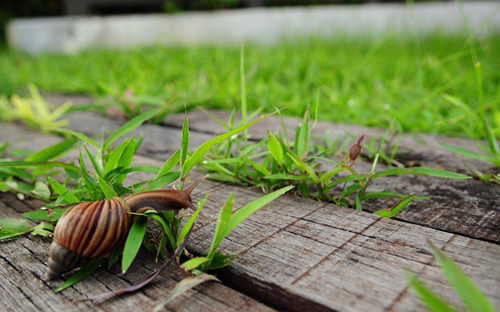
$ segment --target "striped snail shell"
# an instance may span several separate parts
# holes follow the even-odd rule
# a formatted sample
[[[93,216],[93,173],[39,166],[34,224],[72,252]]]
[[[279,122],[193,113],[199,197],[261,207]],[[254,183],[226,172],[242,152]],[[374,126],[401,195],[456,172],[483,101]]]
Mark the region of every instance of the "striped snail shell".
[[[149,209],[154,209],[158,211],[178,210],[189,207],[195,209],[190,196],[194,188],[207,176],[203,176],[185,190],[160,190],[137,193],[123,199],[118,197],[107,200],[87,202],[82,202],[64,213],[59,220],[55,228],[53,241],[50,247],[48,265],[48,280],[53,280],[61,275],[85,264],[94,258],[105,255],[118,246],[124,243],[133,221],[130,212],[139,212]]]

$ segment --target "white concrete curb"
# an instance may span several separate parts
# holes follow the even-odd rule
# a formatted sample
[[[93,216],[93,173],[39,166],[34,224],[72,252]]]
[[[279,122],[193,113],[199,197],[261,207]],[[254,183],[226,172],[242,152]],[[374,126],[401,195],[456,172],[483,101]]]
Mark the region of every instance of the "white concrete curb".
[[[169,45],[210,44],[237,44],[247,41],[267,43],[287,37],[316,35],[317,36],[332,36],[337,33],[353,35],[364,34],[379,35],[389,32],[407,35],[414,29],[419,33],[424,33],[438,29],[451,32],[464,32],[464,24],[456,2],[441,2],[439,3],[421,3],[414,6],[414,10],[403,4],[371,4],[355,6],[344,5],[282,8],[258,8],[209,12],[199,12],[170,15],[163,14],[92,17],[77,16],[69,17],[21,19],[14,20],[8,25],[7,32],[8,41],[11,47],[35,54],[46,51],[54,52],[73,53],[86,48],[97,47],[128,48],[140,45],[163,44]],[[464,11],[471,30],[481,34],[500,30],[500,3],[489,1],[463,2]]]

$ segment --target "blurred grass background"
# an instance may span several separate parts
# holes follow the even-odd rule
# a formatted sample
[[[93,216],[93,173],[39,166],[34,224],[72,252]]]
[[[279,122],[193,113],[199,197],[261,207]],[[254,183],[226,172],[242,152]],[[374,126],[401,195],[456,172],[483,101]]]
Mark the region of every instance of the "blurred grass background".
[[[265,111],[286,107],[285,114],[301,117],[307,105],[319,99],[319,119],[386,128],[390,122],[400,123],[404,130],[484,139],[482,124],[473,120],[468,109],[477,112],[484,110],[496,134],[500,133],[500,33],[467,39],[465,35],[436,32],[422,37],[388,35],[381,37],[350,37],[340,35],[332,39],[296,38],[271,45],[246,44],[245,49],[245,64],[248,104],[251,111],[263,106]],[[159,46],[152,46],[123,51],[115,50],[91,50],[72,55],[45,54],[32,56],[4,48],[0,48],[0,93],[8,97],[16,93],[24,93],[27,83],[33,83],[45,92],[77,93],[98,97],[124,94],[127,90],[137,95],[153,96],[177,104],[199,105],[207,108],[230,109],[239,106],[239,75],[240,47],[201,46],[180,48]],[[483,85],[478,87],[475,65],[479,62]],[[480,92],[484,93],[484,105],[480,104]]]

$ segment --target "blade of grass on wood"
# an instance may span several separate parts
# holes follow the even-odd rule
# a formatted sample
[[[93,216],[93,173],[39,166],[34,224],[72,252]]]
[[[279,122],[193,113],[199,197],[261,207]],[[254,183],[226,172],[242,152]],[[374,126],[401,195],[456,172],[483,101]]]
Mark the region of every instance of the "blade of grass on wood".
[[[147,120],[159,113],[167,107],[163,106],[160,106],[154,109],[153,109],[133,118],[125,124],[110,135],[105,141],[103,145],[103,150],[108,149],[111,145],[113,143],[118,139],[124,135],[131,132],[138,127]]]
[[[243,130],[248,128],[253,125],[271,116],[276,113],[271,113],[260,118],[235,129],[224,134],[218,136],[206,142],[199,146],[195,152],[188,158],[183,167],[183,173],[186,177],[190,171],[203,157],[212,147],[221,142],[227,139]]]
[[[136,256],[142,243],[144,236],[146,232],[147,219],[144,217],[139,217],[133,224],[131,228],[127,237],[124,248],[122,262],[122,273],[126,272],[132,263]]]
[[[449,281],[469,309],[474,312],[495,312],[496,310],[494,306],[475,284],[447,255],[431,242],[429,242],[431,249],[431,251]]]
[[[243,221],[255,212],[267,204],[283,195],[285,193],[292,189],[295,186],[287,186],[264,196],[247,204],[241,208],[236,211],[231,217],[226,227],[224,228],[223,237],[225,237],[237,226]]]
[[[26,161],[41,162],[48,161],[67,152],[72,149],[78,140],[73,138],[74,139],[69,139],[53,145],[43,149],[37,152],[32,154],[25,159]]]
[[[59,287],[54,290],[54,294],[62,291],[83,279],[95,272],[99,267],[101,265],[102,259],[100,258],[96,258],[84,266],[76,272],[64,283]]]
[[[426,305],[429,310],[435,312],[457,312],[460,311],[456,309],[447,302],[438,296],[430,289],[418,279],[415,275],[411,273],[407,273],[407,277],[410,283],[410,285],[417,293],[421,299]]]

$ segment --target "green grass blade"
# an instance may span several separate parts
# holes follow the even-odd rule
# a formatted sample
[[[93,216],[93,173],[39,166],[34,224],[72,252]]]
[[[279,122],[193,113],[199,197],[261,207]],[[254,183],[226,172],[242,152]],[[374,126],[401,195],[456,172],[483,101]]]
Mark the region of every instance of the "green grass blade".
[[[486,134],[486,136],[492,155],[499,160],[500,160],[500,151],[497,140],[493,131],[487,119],[483,117],[483,123]]]
[[[169,226],[161,216],[155,213],[150,213],[146,212],[145,214],[149,217],[154,218],[158,223],[162,229],[163,231],[167,236],[173,249],[176,249],[178,245],[174,236]]]
[[[54,129],[50,128],[50,131],[62,134],[67,136],[71,136],[76,138],[90,145],[96,149],[100,147],[100,144],[96,141],[91,138],[80,132],[75,131],[67,129],[61,128]]]
[[[177,244],[174,249],[178,247],[185,238],[187,234],[191,231],[193,225],[201,211],[202,207],[201,205],[190,218],[186,223],[180,233],[177,239]]]
[[[283,149],[281,143],[276,137],[274,134],[272,134],[268,129],[268,148],[271,154],[276,161],[281,167],[283,164]]]
[[[208,254],[208,258],[211,258],[213,256],[219,245],[229,232],[226,231],[227,225],[229,224],[234,203],[234,191],[228,199],[222,208],[219,213],[216,227],[210,250]]]
[[[430,289],[424,284],[413,274],[408,272],[407,275],[410,285],[417,293],[420,298],[426,305],[429,310],[435,312],[460,312],[450,304],[438,296]]]
[[[447,255],[431,242],[429,242],[431,249],[431,251],[449,281],[470,311],[477,312],[495,312],[496,310],[494,306],[475,284]]]
[[[104,169],[104,173],[106,174],[111,171],[119,167],[120,161],[120,159],[125,150],[131,141],[127,139],[110,153],[106,161],[106,163]]]
[[[364,194],[361,198],[362,201],[373,198],[389,197],[400,198],[404,198],[408,196],[407,194],[398,193],[396,192],[386,191],[383,191],[379,192],[369,192]],[[417,196],[416,195],[415,200],[424,200],[429,198],[429,196]]]
[[[409,203],[415,199],[417,195],[413,194],[397,201],[396,204],[391,207],[386,209],[382,209],[374,212],[375,215],[387,218],[391,218],[396,215],[406,207]]]
[[[186,159],[188,154],[189,146],[189,124],[188,119],[186,113],[182,129],[181,145],[180,152],[180,159],[181,177],[185,177],[188,175],[183,170]]]
[[[300,159],[305,159],[307,156],[309,148],[309,140],[310,136],[309,125],[309,106],[308,106],[305,113],[302,121],[297,128],[296,133],[295,148],[295,152]]]
[[[424,175],[443,178],[456,179],[470,179],[471,177],[467,175],[462,174],[444,170],[430,168],[420,167],[416,167],[414,168],[393,168],[378,172],[373,175],[374,180],[376,178],[393,175],[400,174],[411,174]]]
[[[87,148],[86,145],[83,145],[84,148],[86,152],[87,156],[91,162],[96,172],[99,177],[104,177],[103,166],[101,159],[94,157]]]
[[[101,258],[96,258],[84,266],[76,272],[64,283],[59,287],[54,290],[54,293],[58,293],[62,291],[76,283],[87,277],[93,273],[100,267],[102,260]]]
[[[131,132],[142,124],[147,120],[151,118],[166,108],[164,106],[160,106],[154,109],[153,109],[133,118],[121,127],[112,133],[105,141],[103,145],[103,150],[107,150],[115,141],[124,135]]]
[[[443,144],[443,147],[453,152],[469,157],[473,158],[486,160],[490,161],[493,159],[492,158],[486,155],[481,154],[473,152],[463,148],[450,145],[446,144]]]
[[[179,163],[180,159],[180,150],[178,150],[168,158],[162,166],[153,180],[153,181],[158,179],[169,172]]]
[[[236,211],[231,217],[227,224],[224,228],[224,232],[222,234],[222,238],[226,237],[231,231],[243,221],[255,212],[267,204],[274,200],[278,198],[293,188],[293,186],[287,186],[264,196],[247,204],[241,208]]]
[[[241,119],[242,124],[246,124],[247,122],[247,106],[246,83],[246,77],[245,73],[244,56],[244,45],[241,45],[240,56],[240,89],[241,113],[242,121]],[[248,136],[247,129],[244,129],[244,135],[243,135],[245,144],[247,142]]]
[[[154,308],[153,312],[161,311],[168,303],[182,294],[198,285],[207,281],[219,281],[215,276],[208,274],[203,274],[195,276],[189,276],[185,278],[177,284],[175,288],[171,291],[168,297],[157,305]]]
[[[218,136],[206,142],[199,146],[195,152],[188,158],[183,167],[183,173],[186,177],[190,171],[204,156],[212,147],[221,142],[227,139],[243,130],[248,128],[253,125],[267,118],[276,113],[271,113],[260,118],[235,129],[224,134]]]
[[[177,170],[173,171],[171,171],[165,174],[158,179],[153,180],[149,185],[142,190],[143,191],[148,191],[160,189],[169,184],[177,180],[180,176],[180,172]]]
[[[106,197],[106,199],[111,199],[115,197],[118,197],[117,193],[109,186],[107,182],[102,179],[98,177],[98,179],[97,177],[98,183],[102,191]]]
[[[323,183],[327,183],[328,182],[336,175],[341,172],[348,169],[342,166],[338,166],[333,169],[322,174],[319,179],[319,182]]]
[[[58,156],[59,156],[67,152],[73,148],[77,141],[77,139],[69,139],[53,145],[43,149],[25,158],[25,161],[42,162],[51,160]]]
[[[306,161],[302,160],[303,159],[298,159],[291,154],[292,153],[287,153],[287,155],[299,168],[302,172],[306,172],[309,176],[313,183],[317,184],[319,183],[319,179],[314,170],[314,169],[309,166]]]
[[[81,153],[80,151],[79,159],[82,177],[84,179],[86,187],[90,190],[97,190],[99,187],[98,183],[97,183],[95,178],[92,177],[89,173],[87,169]]]
[[[22,219],[4,218],[0,218],[0,240],[15,237],[32,231],[32,227],[30,225],[26,220]]]
[[[68,189],[56,180],[49,176],[48,179],[50,185],[57,194],[62,195],[68,193],[69,191]],[[73,194],[72,194],[67,197],[66,198],[67,202],[70,203],[78,203],[79,201],[79,199]]]
[[[122,260],[122,273],[126,272],[132,263],[136,256],[142,243],[144,236],[146,232],[147,218],[143,217],[139,217],[133,224],[130,230],[125,243]]]

